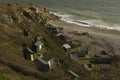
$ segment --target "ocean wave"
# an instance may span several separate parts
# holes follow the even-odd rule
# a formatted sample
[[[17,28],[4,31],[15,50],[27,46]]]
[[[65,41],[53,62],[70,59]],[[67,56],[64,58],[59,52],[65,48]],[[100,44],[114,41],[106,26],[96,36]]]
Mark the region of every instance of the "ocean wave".
[[[111,27],[106,25],[100,24],[102,25],[98,24],[95,24],[95,23],[89,20],[84,21],[86,20],[78,20],[70,18],[74,15],[61,14],[63,13],[55,12],[50,12],[50,13],[55,15],[61,18],[60,19],[60,20],[65,21],[65,22],[74,24],[85,27],[96,27],[101,29],[105,29],[114,30],[120,31],[120,26],[116,24],[115,26],[115,24],[112,26]],[[99,21],[97,22],[99,23]],[[96,19],[96,21],[97,21],[97,20]]]

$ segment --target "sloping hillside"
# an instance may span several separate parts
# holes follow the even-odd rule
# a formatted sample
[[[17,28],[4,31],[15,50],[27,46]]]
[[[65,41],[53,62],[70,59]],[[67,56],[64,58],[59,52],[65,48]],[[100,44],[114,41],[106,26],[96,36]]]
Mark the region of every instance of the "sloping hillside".
[[[61,54],[64,52],[61,48],[59,48],[49,35],[46,35],[50,32],[44,27],[48,25],[46,25],[46,20],[50,19],[51,17],[51,15],[47,12],[45,8],[42,8],[38,6],[31,4],[5,4],[1,3],[0,6],[0,16],[1,14],[0,21],[0,59],[0,80],[39,80],[37,79],[44,80],[49,80],[51,74],[51,79],[54,78],[53,74],[50,73],[52,72],[44,73],[43,73],[37,70],[35,65],[30,61],[24,59],[23,54],[23,48],[29,46],[31,46],[33,39],[36,36],[34,35],[38,35],[42,36],[45,42],[45,46],[48,46],[48,52],[51,53],[56,54],[53,56],[58,56],[60,52]],[[23,31],[24,29],[28,29],[30,33],[30,36],[28,37],[24,36]],[[62,71],[61,70],[61,74],[59,71],[59,75],[64,78]]]

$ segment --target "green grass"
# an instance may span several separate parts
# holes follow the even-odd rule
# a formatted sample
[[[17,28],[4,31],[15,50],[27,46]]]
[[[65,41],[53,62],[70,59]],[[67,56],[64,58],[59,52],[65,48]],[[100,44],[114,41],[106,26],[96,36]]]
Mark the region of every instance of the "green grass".
[[[43,56],[39,53],[35,53],[33,56],[35,60],[36,59],[40,57],[41,57]]]
[[[94,68],[94,70],[99,71],[100,69],[100,65],[98,64],[93,64]]]
[[[91,71],[90,75],[92,79],[97,80],[98,78],[98,73],[95,71]]]
[[[79,47],[74,47],[76,48],[72,48],[70,51],[72,54],[72,52],[76,52],[78,48]]]
[[[44,47],[43,46],[40,52],[43,56],[47,51],[48,50]]]
[[[1,74],[0,75],[0,80],[10,80],[10,79],[6,77]]]
[[[48,50],[44,47],[43,47],[40,52],[36,53],[32,56],[34,56],[34,59],[36,59],[40,57],[42,57],[42,55],[44,55],[47,51]]]

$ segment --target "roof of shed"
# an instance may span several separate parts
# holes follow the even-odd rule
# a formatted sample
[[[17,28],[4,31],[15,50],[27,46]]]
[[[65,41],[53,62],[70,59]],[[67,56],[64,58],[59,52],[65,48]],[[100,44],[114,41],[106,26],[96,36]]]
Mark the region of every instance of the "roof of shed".
[[[66,43],[67,44],[63,44],[62,48],[63,47],[67,49],[70,49],[72,47],[70,45]]]

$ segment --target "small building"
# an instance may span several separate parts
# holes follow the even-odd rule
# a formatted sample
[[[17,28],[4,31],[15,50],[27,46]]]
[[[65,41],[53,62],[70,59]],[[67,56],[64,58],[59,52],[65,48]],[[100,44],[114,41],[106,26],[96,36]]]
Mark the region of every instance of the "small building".
[[[48,55],[47,53],[46,55],[42,57],[43,58],[40,57],[34,61],[35,64],[40,71],[43,71],[48,72],[49,70],[54,68],[55,62],[54,58],[51,58],[47,56],[47,57],[45,56]]]
[[[23,30],[24,36],[29,36],[30,34],[29,30],[27,29],[25,29]]]
[[[88,53],[88,48],[86,47],[82,47],[81,49],[75,52],[69,54],[69,57],[74,60],[79,60],[77,59],[84,58]]]
[[[96,58],[96,62],[100,64],[110,64],[112,60],[112,57],[109,55],[101,55],[94,57]]]
[[[76,52],[78,53],[78,57],[85,57],[88,53],[88,48],[87,47],[83,47],[79,50],[81,51]]]
[[[75,60],[75,61],[79,59],[78,54],[75,52],[71,53],[70,52],[69,57],[74,60]]]
[[[67,41],[67,38],[62,34],[57,34],[57,37],[64,43],[68,42]]]
[[[39,41],[43,40],[42,39],[42,36],[36,35],[34,39],[34,42]]]
[[[65,51],[68,51],[72,48],[71,47],[70,45],[66,43],[67,44],[63,44],[62,47]]]
[[[104,51],[103,50],[100,54],[96,54],[94,58],[96,60],[94,62],[98,64],[110,64],[112,60],[112,57]]]
[[[34,61],[35,64],[37,68],[41,71],[45,71],[45,72],[49,71],[49,66],[48,62],[47,62],[39,57],[39,58]]]
[[[34,43],[33,48],[34,53],[35,52],[38,52],[42,49],[43,43],[39,40],[38,40]]]
[[[55,66],[55,59],[52,57],[53,56],[47,53],[41,58],[44,60],[47,62],[48,62],[50,69],[54,68]]]
[[[28,48],[26,48],[23,50],[24,58],[28,60],[34,61],[34,55],[33,57],[34,52],[30,49]]]

